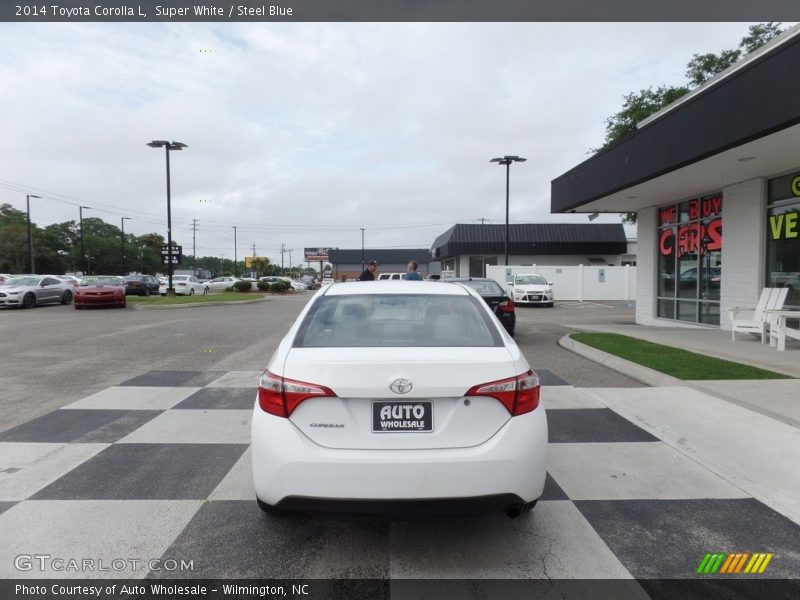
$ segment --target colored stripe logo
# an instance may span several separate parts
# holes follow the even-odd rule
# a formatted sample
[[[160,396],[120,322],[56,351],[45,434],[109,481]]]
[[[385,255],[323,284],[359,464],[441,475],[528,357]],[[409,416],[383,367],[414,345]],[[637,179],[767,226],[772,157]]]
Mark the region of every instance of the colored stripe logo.
[[[696,573],[701,574],[763,574],[774,555],[773,553],[756,553],[738,552],[736,553],[706,553],[698,567]]]

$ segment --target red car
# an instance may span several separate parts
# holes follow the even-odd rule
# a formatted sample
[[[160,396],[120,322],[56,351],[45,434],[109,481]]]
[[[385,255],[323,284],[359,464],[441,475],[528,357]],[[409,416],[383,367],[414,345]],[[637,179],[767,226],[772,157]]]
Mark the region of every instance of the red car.
[[[74,299],[74,305],[76,310],[91,306],[114,306],[122,308],[126,307],[125,285],[119,277],[115,276],[91,276],[83,278],[79,286],[75,288]]]

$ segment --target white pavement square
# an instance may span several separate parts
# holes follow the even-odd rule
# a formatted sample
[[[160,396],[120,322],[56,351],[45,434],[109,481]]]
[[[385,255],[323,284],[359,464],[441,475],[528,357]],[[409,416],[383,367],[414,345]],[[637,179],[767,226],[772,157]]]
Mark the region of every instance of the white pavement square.
[[[587,391],[621,415],[713,471],[720,474],[762,502],[800,524],[800,429],[745,408],[686,387],[663,387],[659,388],[646,388],[646,393],[636,389],[613,389],[593,388]]]
[[[700,498],[741,498],[750,497],[747,493],[662,442],[635,443],[574,443],[552,444],[548,446],[548,470],[571,500],[691,499]]]
[[[63,409],[105,409],[128,410],[165,410],[171,408],[201,389],[200,387],[150,387],[120,386],[106,389],[68,405]]]
[[[248,388],[257,389],[263,371],[231,371],[210,383],[205,387]]]
[[[606,405],[595,398],[572,386],[542,386],[541,391],[541,400],[545,409],[581,409],[606,408]]]
[[[5,540],[13,540],[14,544],[0,544],[0,578],[143,578],[148,572],[142,562],[159,559],[189,522],[202,505],[202,501],[194,500],[164,501],[158,500],[99,501],[95,500],[63,501],[22,501],[0,515],[0,529]],[[30,570],[19,570],[14,558],[22,554],[31,555],[37,554],[51,557],[41,570],[39,560],[32,561]],[[94,570],[68,569],[68,559],[93,559]],[[114,569],[115,559],[125,561],[125,568],[121,570]],[[134,566],[128,559],[143,561]],[[56,563],[51,559],[63,559],[63,563]]]
[[[26,443],[6,442],[0,444],[0,501],[24,500],[109,446],[109,444],[96,443],[78,444],[44,443]]]
[[[390,576],[394,578],[503,579],[523,578],[626,579],[632,577],[571,501],[540,501],[531,513],[510,521],[503,513],[474,518],[470,527],[464,528],[462,520],[445,520],[437,522],[414,522],[393,524],[391,530],[391,561]],[[428,540],[425,546],[420,546],[419,539]]]
[[[252,410],[226,410],[168,410],[123,438],[117,443],[180,443],[211,444],[215,443],[234,444],[250,444],[250,427]]]

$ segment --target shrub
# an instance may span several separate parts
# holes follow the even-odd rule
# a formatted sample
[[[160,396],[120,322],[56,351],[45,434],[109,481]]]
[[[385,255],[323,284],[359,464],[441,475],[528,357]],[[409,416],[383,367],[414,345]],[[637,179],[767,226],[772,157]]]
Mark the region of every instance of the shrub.
[[[257,283],[257,287],[260,291],[264,292],[268,292],[270,289],[270,283],[266,281],[258,281]]]
[[[252,282],[248,281],[241,280],[236,282],[233,287],[240,292],[247,292],[251,290],[252,286]]]
[[[285,292],[289,286],[287,282],[281,281],[272,283],[271,288],[270,288],[272,292],[276,292],[281,293]]]
[[[226,292],[233,292],[235,291],[234,287],[228,287],[223,290]]]

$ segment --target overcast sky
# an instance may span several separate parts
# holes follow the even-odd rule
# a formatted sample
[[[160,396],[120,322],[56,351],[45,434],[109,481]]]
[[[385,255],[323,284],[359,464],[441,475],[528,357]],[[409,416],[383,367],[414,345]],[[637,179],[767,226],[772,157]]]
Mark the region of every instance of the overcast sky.
[[[583,160],[603,142],[605,119],[620,109],[623,94],[658,84],[684,84],[685,65],[693,54],[736,47],[748,23],[602,24],[362,24],[358,23],[290,24],[17,24],[1,23],[0,28],[0,113],[3,117],[0,169],[0,201],[25,211],[25,192],[44,196],[31,201],[32,220],[40,226],[78,218],[78,205],[90,206],[84,217],[95,216],[117,225],[126,215],[125,232],[166,234],[165,152],[144,145],[155,138],[187,143],[189,149],[171,154],[173,238],[191,253],[191,219],[197,219],[197,255],[234,256],[234,225],[238,227],[238,258],[255,251],[280,264],[280,245],[290,248],[296,265],[304,247],[360,248],[362,226],[367,248],[427,247],[453,223],[504,222],[505,168],[489,164],[489,158],[515,153],[529,160],[511,167],[511,222],[588,222],[585,215],[550,215],[550,181]],[[617,215],[603,215],[597,222],[619,222]]]

